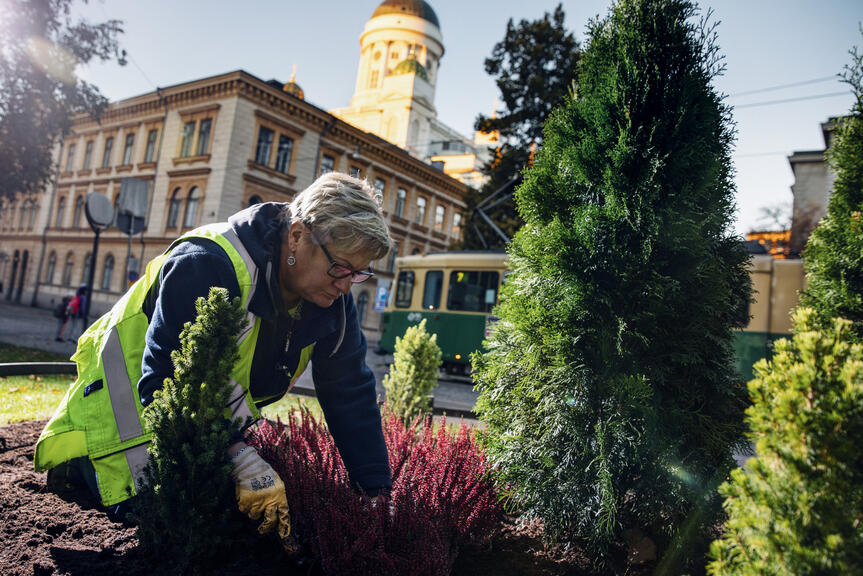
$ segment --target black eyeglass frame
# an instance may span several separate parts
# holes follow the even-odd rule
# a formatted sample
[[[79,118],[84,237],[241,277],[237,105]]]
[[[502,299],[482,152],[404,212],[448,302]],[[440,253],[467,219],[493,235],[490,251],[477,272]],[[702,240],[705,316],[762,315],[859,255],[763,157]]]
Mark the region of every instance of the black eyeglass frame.
[[[352,283],[357,284],[362,283],[375,276],[374,272],[370,269],[359,271],[353,270],[343,265],[336,262],[323,244],[317,238],[311,225],[307,223],[304,223],[309,229],[314,241],[321,249],[330,263],[327,273],[330,277],[337,279],[342,279],[350,276]],[[347,273],[339,273],[336,269],[347,270]]]

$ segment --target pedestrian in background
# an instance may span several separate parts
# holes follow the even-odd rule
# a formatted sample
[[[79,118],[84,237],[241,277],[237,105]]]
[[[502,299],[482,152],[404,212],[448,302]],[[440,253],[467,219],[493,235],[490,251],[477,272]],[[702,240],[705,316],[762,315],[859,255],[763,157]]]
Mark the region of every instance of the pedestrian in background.
[[[86,327],[85,324],[86,302],[88,295],[88,285],[82,284],[77,290],[75,295],[70,303],[70,316],[71,320],[70,333],[68,340],[74,342],[82,335]]]
[[[58,320],[57,330],[54,341],[63,342],[63,333],[71,315],[71,303],[75,296],[74,294],[68,294],[62,298],[61,302],[55,306],[53,314]]]

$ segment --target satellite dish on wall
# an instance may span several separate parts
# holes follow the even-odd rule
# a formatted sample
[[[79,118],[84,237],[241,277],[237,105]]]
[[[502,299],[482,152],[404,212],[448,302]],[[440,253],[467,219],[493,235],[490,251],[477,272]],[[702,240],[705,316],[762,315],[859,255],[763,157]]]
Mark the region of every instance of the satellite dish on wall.
[[[109,227],[113,221],[114,217],[114,212],[112,203],[105,195],[97,193],[88,193],[85,206],[85,215],[90,225],[94,232],[98,232]]]

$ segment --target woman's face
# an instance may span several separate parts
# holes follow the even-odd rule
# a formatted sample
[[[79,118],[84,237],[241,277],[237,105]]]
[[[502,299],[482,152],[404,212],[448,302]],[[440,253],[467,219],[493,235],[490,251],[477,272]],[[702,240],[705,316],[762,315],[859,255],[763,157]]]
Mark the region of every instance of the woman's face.
[[[371,262],[371,257],[363,253],[348,255],[335,248],[326,247],[332,262],[321,246],[325,239],[315,237],[311,229],[296,221],[291,226],[289,233],[283,242],[282,259],[280,266],[280,281],[284,299],[289,306],[293,305],[296,298],[301,298],[324,308],[331,306],[338,297],[350,291],[352,277],[336,278],[329,275],[328,271],[334,262],[339,265],[354,271],[368,270]],[[285,262],[289,255],[294,255],[295,263],[292,267]]]

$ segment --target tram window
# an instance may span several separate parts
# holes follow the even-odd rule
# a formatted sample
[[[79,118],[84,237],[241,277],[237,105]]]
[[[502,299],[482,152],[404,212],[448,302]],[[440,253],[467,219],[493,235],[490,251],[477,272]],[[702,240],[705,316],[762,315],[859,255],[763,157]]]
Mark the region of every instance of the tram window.
[[[495,271],[465,271],[453,270],[450,275],[449,289],[447,305],[448,309],[476,312],[491,312],[496,302],[499,279],[499,273]]]
[[[398,277],[396,289],[395,307],[400,308],[408,308],[411,304],[414,285],[414,271],[400,271]]]
[[[426,272],[422,306],[423,310],[432,310],[439,309],[442,289],[443,272],[439,270],[431,270]]]

